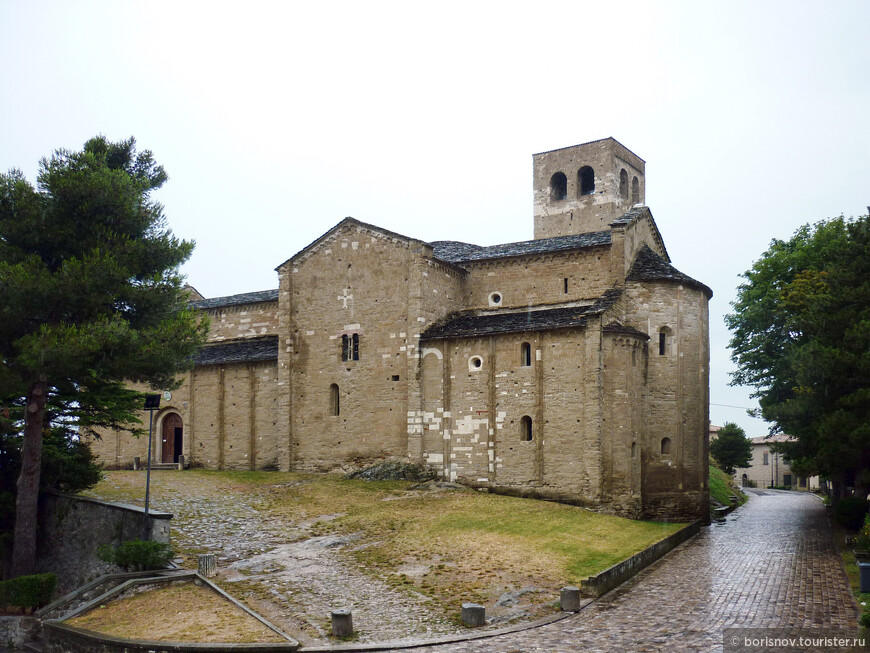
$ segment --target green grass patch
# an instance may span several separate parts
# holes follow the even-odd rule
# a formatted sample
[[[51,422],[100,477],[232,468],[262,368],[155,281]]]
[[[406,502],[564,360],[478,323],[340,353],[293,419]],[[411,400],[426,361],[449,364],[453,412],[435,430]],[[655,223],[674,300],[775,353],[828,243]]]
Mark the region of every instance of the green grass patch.
[[[711,458],[709,468],[709,483],[711,499],[725,506],[731,505],[731,496],[738,496],[738,505],[741,505],[749,499],[734,482],[734,480],[717,467]]]

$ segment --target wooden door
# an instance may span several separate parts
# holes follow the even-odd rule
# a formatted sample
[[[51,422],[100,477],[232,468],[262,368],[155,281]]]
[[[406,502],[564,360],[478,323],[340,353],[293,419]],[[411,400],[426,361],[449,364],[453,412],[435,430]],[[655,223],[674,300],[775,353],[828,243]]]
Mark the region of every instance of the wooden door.
[[[176,463],[182,452],[183,432],[183,423],[179,414],[171,413],[164,418],[162,425],[162,456],[161,461],[165,463]]]

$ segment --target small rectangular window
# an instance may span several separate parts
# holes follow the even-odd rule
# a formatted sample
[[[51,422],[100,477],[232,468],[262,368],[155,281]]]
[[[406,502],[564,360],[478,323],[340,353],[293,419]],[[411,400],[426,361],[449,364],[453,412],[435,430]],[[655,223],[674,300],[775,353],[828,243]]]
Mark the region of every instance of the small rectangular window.
[[[392,375],[392,381],[397,382],[400,380],[400,376],[398,375]]]
[[[568,292],[568,278],[564,278],[564,282],[563,285],[564,289],[564,293],[567,294]]]
[[[663,330],[659,334],[659,355],[664,356],[666,352],[666,341],[667,335]]]
[[[359,360],[359,334],[353,334],[352,339],[352,360]]]
[[[769,455],[768,453],[764,453],[763,456],[763,465],[769,465]]]

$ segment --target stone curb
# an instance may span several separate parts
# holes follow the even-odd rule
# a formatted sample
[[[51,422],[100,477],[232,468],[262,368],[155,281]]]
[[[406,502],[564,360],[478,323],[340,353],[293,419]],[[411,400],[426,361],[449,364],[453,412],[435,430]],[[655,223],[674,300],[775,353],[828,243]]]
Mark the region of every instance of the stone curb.
[[[557,614],[535,621],[495,630],[471,634],[450,635],[437,638],[422,640],[404,640],[358,644],[311,646],[304,646],[298,649],[299,653],[319,653],[365,651],[394,650],[406,649],[462,642],[495,637],[502,635],[531,630],[573,617],[575,612]],[[591,603],[594,599],[587,599],[581,602],[580,611]]]
[[[581,582],[581,590],[588,596],[599,597],[617,587],[649,565],[659,559],[684,542],[698,534],[703,521],[698,520],[689,524],[667,537],[651,545],[640,552],[617,564]]]

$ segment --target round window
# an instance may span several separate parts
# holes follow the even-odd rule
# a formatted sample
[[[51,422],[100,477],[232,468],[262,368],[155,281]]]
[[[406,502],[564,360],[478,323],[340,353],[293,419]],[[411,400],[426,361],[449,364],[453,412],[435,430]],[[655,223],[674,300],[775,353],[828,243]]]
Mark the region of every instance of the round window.
[[[496,292],[489,295],[489,305],[494,306],[500,305],[502,301],[502,297],[500,293]]]
[[[471,358],[470,362],[472,368],[480,368],[482,365],[482,360],[480,357],[474,356],[476,357]]]

